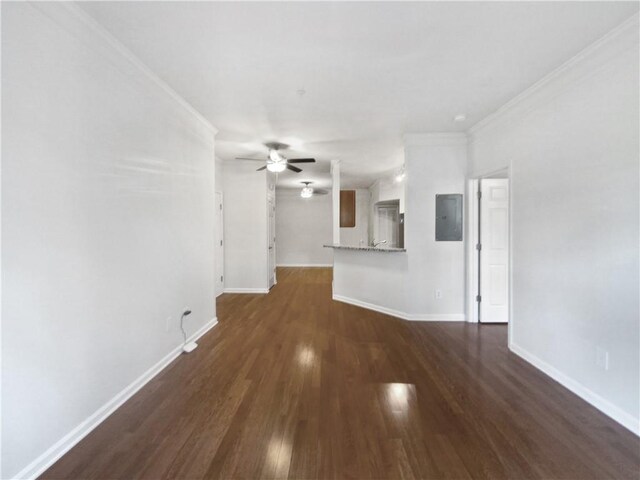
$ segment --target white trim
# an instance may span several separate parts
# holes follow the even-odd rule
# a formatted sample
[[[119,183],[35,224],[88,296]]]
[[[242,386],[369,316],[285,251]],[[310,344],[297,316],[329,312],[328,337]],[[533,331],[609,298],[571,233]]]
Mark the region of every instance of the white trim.
[[[466,316],[463,312],[459,314],[405,314],[405,320],[414,321],[443,322],[466,322]]]
[[[216,211],[220,211],[222,216],[222,234],[220,237],[222,241],[222,281],[222,288],[215,296],[216,298],[224,293],[225,266],[224,259],[224,255],[226,244],[224,236],[224,192],[216,190],[214,192],[214,201],[219,193],[221,200],[221,209],[216,209]],[[216,289],[217,287],[217,282],[218,275],[217,254],[216,257],[216,273]],[[214,171],[215,176],[219,175],[216,168]],[[220,225],[216,225],[216,231],[219,226]],[[216,215],[217,218],[217,212]]]
[[[466,314],[411,314],[397,310],[381,306],[344,296],[333,294],[331,299],[356,306],[409,321],[428,321],[451,322],[462,322],[466,321]]]
[[[35,479],[52,465],[106,419],[115,411],[179,356],[182,352],[182,342],[157,363],[121,391],[85,420],[58,441],[13,477],[17,479]],[[205,334],[218,323],[216,316],[188,338],[187,343],[197,340]]]
[[[352,298],[334,294],[332,294],[332,300],[338,301],[356,306],[381,313],[403,319],[406,319],[406,314],[403,312],[385,307],[373,304]]]
[[[635,434],[640,436],[640,419],[634,417],[562,372],[521,347],[511,342],[508,347],[512,352],[520,357],[587,402]]]
[[[112,51],[118,55],[109,55],[111,59],[119,63],[119,65],[126,64],[133,67],[169,97],[186,112],[197,119],[214,137],[219,131],[200,113],[145,64],[98,22],[74,2],[39,2],[30,4],[71,34],[77,34],[81,31],[83,43],[91,48],[97,47],[97,43],[89,40],[95,39],[104,44]],[[86,35],[86,31],[92,32],[91,38]]]
[[[303,268],[301,267],[308,268],[324,267],[323,268],[329,267],[333,267],[333,264],[277,264],[276,267],[298,267]]]
[[[511,161],[508,167],[496,169],[479,176],[474,175],[467,179],[467,203],[468,211],[466,217],[467,238],[469,239],[465,261],[466,265],[467,284],[466,291],[466,306],[467,318],[470,323],[479,323],[478,313],[478,305],[475,299],[478,289],[478,268],[479,260],[476,245],[478,238],[479,205],[477,196],[477,192],[480,187],[479,181],[497,173],[505,172],[509,185],[509,217],[508,240],[509,244],[508,267],[508,322],[508,338],[511,338],[513,319],[512,279],[513,275],[512,252],[513,211],[512,206],[513,191],[511,179],[512,175]]]
[[[440,133],[408,133],[403,135],[403,142],[405,146],[449,146],[454,145],[465,146],[467,143],[467,134],[460,132],[442,132]]]
[[[467,321],[474,323],[478,323],[478,305],[476,300],[476,296],[478,291],[478,272],[477,268],[478,262],[478,252],[476,248],[478,237],[478,201],[477,197],[478,185],[478,179],[468,179],[467,186],[467,205],[466,220],[467,256],[466,261],[467,283],[467,300],[466,307]]]
[[[269,293],[269,289],[263,288],[226,288],[225,286],[223,293],[228,293],[251,294],[265,294]]]
[[[640,14],[636,13],[627,20],[581,51],[576,55],[506,103],[495,112],[482,119],[468,130],[469,142],[473,142],[478,133],[507,121],[514,117],[521,117],[525,115],[533,108],[537,108],[548,99],[552,98],[560,92],[572,87],[573,83],[597,71],[608,60],[615,57],[619,52],[636,45],[638,28],[640,24]]]
[[[2,471],[2,434],[3,430],[2,426],[3,422],[2,415],[2,383],[0,380],[0,478],[3,478]],[[0,277],[0,350],[1,352],[2,338],[2,313],[2,287],[1,274]],[[2,227],[1,214],[2,210],[0,201],[0,252],[2,252],[1,244],[2,232]],[[2,9],[0,7],[0,38],[2,38],[2,17],[1,13]],[[2,139],[1,114],[0,117],[0,146],[2,143]],[[2,157],[0,154],[0,179],[1,181],[2,173],[1,175],[2,170],[1,166],[2,162]],[[0,110],[1,112],[2,98],[1,87],[0,89]],[[2,356],[0,353],[0,372],[2,372]],[[0,254],[0,272],[2,272],[2,257]],[[2,198],[1,192],[2,188],[1,189],[2,182],[0,181],[0,200]],[[1,61],[0,64],[0,79],[3,78],[1,72]]]
[[[509,225],[508,232],[509,236],[508,243],[509,252],[508,263],[508,300],[509,304],[508,319],[507,336],[508,345],[511,345],[513,339],[514,319],[515,321],[514,312],[513,279],[513,271],[514,273],[513,260],[514,243],[513,239],[514,211],[513,204],[514,194],[512,177],[513,179],[513,156],[509,160],[508,170],[509,186],[509,206],[508,211]]]

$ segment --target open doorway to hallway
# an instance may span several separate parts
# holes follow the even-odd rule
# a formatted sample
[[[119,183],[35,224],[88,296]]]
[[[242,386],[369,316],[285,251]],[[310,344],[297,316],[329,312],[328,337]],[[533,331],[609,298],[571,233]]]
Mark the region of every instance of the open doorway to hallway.
[[[504,170],[484,177],[470,180],[469,231],[470,244],[469,279],[469,319],[481,323],[509,323],[510,315],[510,213],[509,204],[510,200],[508,170]]]

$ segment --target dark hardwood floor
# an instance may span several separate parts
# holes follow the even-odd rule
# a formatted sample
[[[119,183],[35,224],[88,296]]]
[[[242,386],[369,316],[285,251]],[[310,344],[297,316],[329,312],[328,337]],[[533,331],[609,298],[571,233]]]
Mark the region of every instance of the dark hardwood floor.
[[[303,479],[498,478],[588,479],[639,478],[640,442],[638,438],[508,351],[506,327],[451,323],[411,323],[331,300],[331,269],[278,269],[278,284],[269,295],[224,295],[218,299],[219,325],[200,340],[197,351],[181,356],[43,475],[52,479],[120,479],[281,478]]]

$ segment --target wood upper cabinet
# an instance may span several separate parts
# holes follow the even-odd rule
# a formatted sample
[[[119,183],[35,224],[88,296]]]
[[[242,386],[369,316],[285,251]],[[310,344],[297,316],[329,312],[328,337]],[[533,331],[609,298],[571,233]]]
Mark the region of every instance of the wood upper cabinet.
[[[355,227],[356,219],[356,190],[340,190],[340,228],[346,228]]]

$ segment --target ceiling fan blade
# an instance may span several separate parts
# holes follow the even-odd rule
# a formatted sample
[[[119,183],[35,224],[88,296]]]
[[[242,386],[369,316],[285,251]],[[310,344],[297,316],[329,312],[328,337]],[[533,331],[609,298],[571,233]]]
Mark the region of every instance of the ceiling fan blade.
[[[299,173],[303,171],[299,168],[295,167],[291,165],[287,165],[287,169],[291,170],[297,173]]]
[[[256,161],[265,162],[265,159],[250,158],[246,157],[235,157],[236,160],[243,160]]]
[[[288,159],[287,162],[290,163],[314,163],[317,161],[313,158],[299,158],[297,159]]]
[[[314,195],[325,195],[329,193],[329,191],[325,189],[314,189],[313,192]]]
[[[262,167],[257,169],[256,171],[261,171],[266,169],[267,167],[266,165]]]

